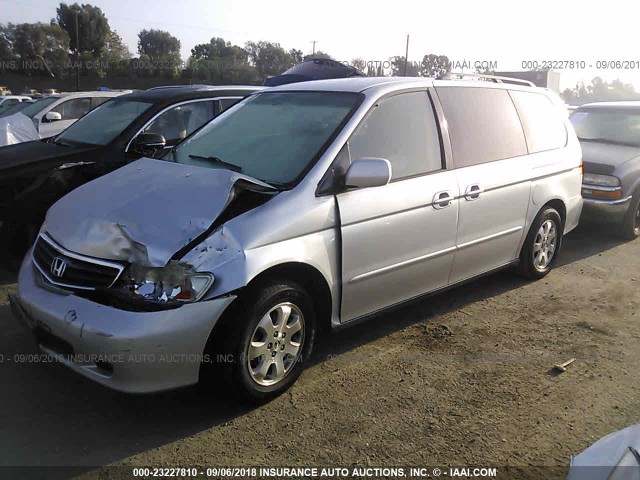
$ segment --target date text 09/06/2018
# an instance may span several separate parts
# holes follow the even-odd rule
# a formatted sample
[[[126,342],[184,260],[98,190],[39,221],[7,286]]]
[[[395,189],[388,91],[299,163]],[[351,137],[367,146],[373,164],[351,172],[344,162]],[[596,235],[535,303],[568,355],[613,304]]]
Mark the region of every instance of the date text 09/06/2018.
[[[270,467],[214,467],[200,468],[196,467],[180,468],[162,468],[134,467],[131,472],[133,477],[152,478],[191,477],[230,478],[242,478],[246,479],[259,478],[434,478],[442,476],[453,477],[497,477],[497,468],[489,468],[463,467],[458,468],[418,467]]]
[[[601,59],[596,61],[576,60],[523,60],[520,67],[525,70],[576,70],[593,69],[604,70],[608,69],[613,70],[631,70],[640,69],[640,60],[633,60]]]

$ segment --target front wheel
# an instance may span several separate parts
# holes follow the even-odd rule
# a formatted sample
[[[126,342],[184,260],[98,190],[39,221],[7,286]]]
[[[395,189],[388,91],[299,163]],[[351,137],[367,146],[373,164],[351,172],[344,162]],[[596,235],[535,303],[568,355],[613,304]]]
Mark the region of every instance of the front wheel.
[[[518,269],[520,274],[531,279],[539,279],[547,275],[555,263],[559,252],[562,240],[563,224],[559,214],[553,207],[545,207],[534,220],[529,231],[521,251]]]
[[[234,360],[221,363],[222,376],[226,381],[222,388],[230,387],[237,398],[246,401],[267,401],[283,393],[297,380],[310,356],[315,336],[315,316],[312,297],[299,285],[287,280],[254,287],[237,299],[238,305],[225,320],[226,326],[217,332],[218,336],[215,341],[217,351],[224,354],[221,358]]]

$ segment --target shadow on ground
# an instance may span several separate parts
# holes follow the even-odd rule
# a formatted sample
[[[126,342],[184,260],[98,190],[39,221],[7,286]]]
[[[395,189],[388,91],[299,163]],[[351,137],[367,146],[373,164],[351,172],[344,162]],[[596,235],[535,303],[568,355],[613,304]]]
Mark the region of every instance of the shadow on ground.
[[[27,361],[30,356],[39,352],[30,336],[11,316],[8,305],[1,305],[0,310],[0,386],[0,465],[72,465],[88,470],[155,448],[224,423],[247,412],[248,408],[217,398],[200,394],[193,388],[160,394],[135,396],[117,393],[99,386],[56,364]],[[479,300],[488,298],[521,287],[527,281],[505,271],[405,306],[360,325],[323,338],[313,355],[312,363],[322,363],[330,355],[342,353],[418,322],[426,321]],[[600,230],[582,228],[565,239],[560,265],[565,265],[615,247],[623,243]],[[68,478],[71,472],[53,469],[45,475],[39,469],[32,478]],[[0,283],[5,279],[8,283],[12,278],[0,276]]]

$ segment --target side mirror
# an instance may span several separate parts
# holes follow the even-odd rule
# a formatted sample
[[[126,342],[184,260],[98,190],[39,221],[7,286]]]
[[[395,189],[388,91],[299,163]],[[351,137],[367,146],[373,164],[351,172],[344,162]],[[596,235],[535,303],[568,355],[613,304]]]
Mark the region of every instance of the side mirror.
[[[154,154],[156,151],[165,147],[166,141],[163,135],[156,133],[146,132],[148,133],[140,133],[132,142],[132,150],[140,154]]]
[[[392,175],[392,167],[388,160],[380,158],[361,158],[353,162],[346,171],[344,184],[346,188],[363,188],[383,186],[389,183]]]
[[[46,121],[49,122],[59,121],[62,120],[62,116],[59,112],[55,112],[51,111],[46,113],[45,118]]]

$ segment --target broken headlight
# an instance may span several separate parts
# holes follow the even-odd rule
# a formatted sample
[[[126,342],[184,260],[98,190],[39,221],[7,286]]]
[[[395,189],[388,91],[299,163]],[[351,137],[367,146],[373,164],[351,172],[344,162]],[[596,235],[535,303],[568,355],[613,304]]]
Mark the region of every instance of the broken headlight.
[[[177,262],[172,262],[164,267],[149,267],[133,264],[129,266],[123,274],[124,286],[128,293],[135,298],[157,303],[180,302],[194,302],[200,300],[214,282],[214,277],[211,273],[193,271],[189,265]]]

